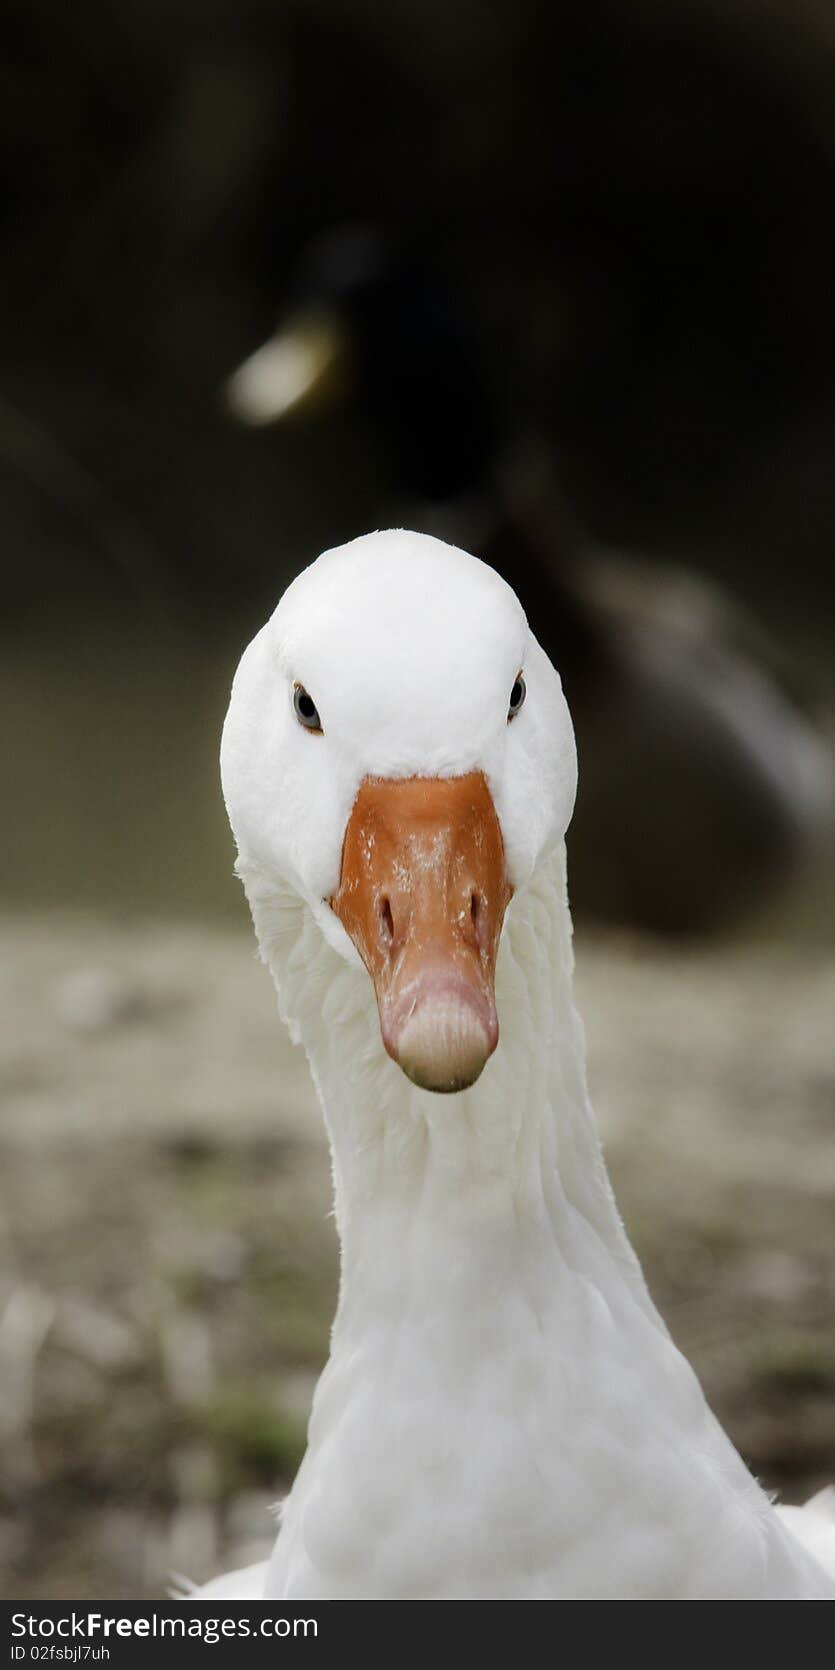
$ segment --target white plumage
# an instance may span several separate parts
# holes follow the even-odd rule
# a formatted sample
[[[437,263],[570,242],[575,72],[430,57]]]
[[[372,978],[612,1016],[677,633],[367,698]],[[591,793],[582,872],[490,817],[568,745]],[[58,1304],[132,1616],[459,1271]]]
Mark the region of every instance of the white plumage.
[[[557,676],[530,633],[514,594],[483,564],[422,535],[392,532],[368,536],[322,558],[298,578],[244,656],[236,677],[221,750],[224,790],[262,955],[276,983],[282,1017],[306,1050],[330,1136],[343,1277],[329,1360],[316,1390],[306,1451],[270,1561],[198,1590],[205,1598],[835,1598],[835,1516],[824,1498],[781,1519],[709,1411],[698,1383],[656,1313],[612,1198],[586,1088],[582,1026],[574,1008],[564,838],[574,799],[574,736]],[[451,1097],[416,1088],[383,1049],[372,982],[328,900],[337,890],[345,824],[364,778],[484,774],[499,818],[513,894],[495,968],[501,1042],[475,1085]],[[293,717],[293,682],[311,692],[322,719],[322,735],[306,733]],[[521,667],[528,687],[524,710],[507,724],[507,693]]]

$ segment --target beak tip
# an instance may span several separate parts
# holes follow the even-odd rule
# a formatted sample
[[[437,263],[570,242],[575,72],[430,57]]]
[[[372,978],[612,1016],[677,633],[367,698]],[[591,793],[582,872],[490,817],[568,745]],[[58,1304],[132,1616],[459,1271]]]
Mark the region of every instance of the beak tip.
[[[498,1027],[495,1012],[482,1014],[481,1008],[456,993],[424,997],[398,1029],[384,1028],[383,1037],[387,1051],[416,1086],[437,1093],[455,1093],[470,1088],[480,1076],[498,1041]]]
[[[404,1075],[418,1088],[436,1094],[457,1094],[471,1088],[481,1076],[484,1062],[465,1077],[443,1078],[421,1076],[420,1071],[403,1067]]]

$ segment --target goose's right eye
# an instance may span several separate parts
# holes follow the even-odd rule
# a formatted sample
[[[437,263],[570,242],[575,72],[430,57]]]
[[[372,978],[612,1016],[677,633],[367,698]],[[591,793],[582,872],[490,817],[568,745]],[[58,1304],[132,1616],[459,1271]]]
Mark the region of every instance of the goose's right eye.
[[[514,683],[510,694],[507,719],[509,723],[517,714],[524,703],[526,695],[526,683],[520,670]]]
[[[301,684],[294,684],[293,703],[297,719],[304,728],[314,732],[322,732],[321,720],[316,706],[309,694]]]

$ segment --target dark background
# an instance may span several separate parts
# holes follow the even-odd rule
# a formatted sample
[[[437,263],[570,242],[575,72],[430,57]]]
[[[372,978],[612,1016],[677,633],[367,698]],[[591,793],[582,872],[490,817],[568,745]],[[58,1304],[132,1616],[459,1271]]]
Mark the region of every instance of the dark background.
[[[34,0],[7,7],[2,90],[2,509],[11,578],[5,620],[102,604],[163,605],[197,633],[230,605],[248,621],[272,600],[287,569],[375,518],[380,470],[357,423],[294,437],[240,434],[218,407],[221,380],[274,324],[299,252],[317,231],[348,219],[374,219],[455,260],[516,402],[542,427],[567,500],[595,538],[688,556],[735,578],[742,592],[831,596],[833,388],[832,201],[835,178],[835,30],[826,4],[537,4],[335,5],[316,0],[64,8]]]

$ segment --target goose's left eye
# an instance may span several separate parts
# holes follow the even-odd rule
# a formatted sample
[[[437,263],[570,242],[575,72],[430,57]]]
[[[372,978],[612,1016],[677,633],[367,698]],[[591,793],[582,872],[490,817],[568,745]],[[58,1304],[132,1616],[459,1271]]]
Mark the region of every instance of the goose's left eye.
[[[316,706],[309,694],[301,684],[296,683],[294,687],[293,700],[294,709],[299,723],[305,728],[314,732],[321,732],[322,728],[321,720]]]
[[[514,683],[510,694],[508,712],[508,724],[516,715],[524,703],[526,696],[526,686],[524,678],[520,672]]]

